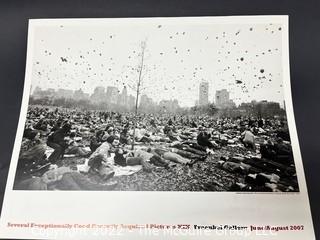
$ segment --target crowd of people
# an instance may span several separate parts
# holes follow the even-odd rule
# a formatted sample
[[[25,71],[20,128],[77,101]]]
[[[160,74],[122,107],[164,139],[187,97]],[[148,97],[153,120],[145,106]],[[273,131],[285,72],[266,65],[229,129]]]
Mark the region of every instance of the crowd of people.
[[[212,191],[216,190],[235,191],[298,191],[298,187],[288,128],[286,119],[280,119],[275,117],[266,119],[250,117],[227,118],[221,119],[208,116],[192,116],[168,114],[144,114],[122,113],[99,111],[84,111],[75,109],[49,108],[37,106],[30,106],[28,110],[17,168],[14,188],[26,190],[128,190],[123,186],[125,178],[129,187],[131,176],[149,175],[149,179],[143,178],[140,180],[152,182],[154,172],[162,173],[171,172],[171,182],[181,177],[176,169],[184,168],[189,171],[196,171],[200,167],[211,168],[210,171],[222,171],[232,176],[229,183],[216,183],[220,188],[205,188],[208,183],[190,182],[190,188],[186,187],[179,189],[178,185],[171,189],[162,188],[152,183],[150,189],[140,188],[138,190],[189,190]],[[191,184],[200,184],[202,188],[196,188]]]

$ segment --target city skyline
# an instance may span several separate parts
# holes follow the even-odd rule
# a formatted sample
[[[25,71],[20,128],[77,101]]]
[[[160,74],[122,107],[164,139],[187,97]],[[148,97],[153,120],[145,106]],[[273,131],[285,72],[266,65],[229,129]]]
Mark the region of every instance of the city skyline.
[[[131,105],[135,104],[135,96],[131,94],[127,94],[127,88],[124,86],[121,92],[117,87],[111,86],[104,87],[102,86],[97,86],[91,94],[84,92],[81,88],[77,90],[69,89],[56,89],[50,88],[46,89],[42,89],[39,87],[34,88],[31,92],[31,96],[37,98],[41,98],[45,96],[53,98],[68,98],[78,100],[89,100],[94,103],[108,102],[114,104],[125,101],[123,98],[130,98],[131,102],[134,102]],[[247,102],[242,102],[238,104],[234,103],[233,99],[230,99],[228,89],[222,89],[220,90],[216,90],[214,100],[210,101],[209,98],[206,104],[210,104],[212,103],[216,106],[222,108],[226,108],[239,106],[244,103],[244,104],[252,102],[273,102],[265,99],[259,100],[253,99]],[[162,99],[158,102],[151,97],[146,94],[139,95],[138,107],[143,104],[150,105],[161,105],[166,102],[175,102],[180,107],[184,107],[179,105],[179,101],[176,99]],[[205,105],[199,103],[201,96],[200,85],[199,87],[199,93],[198,100],[190,107]],[[115,97],[108,96],[108,92],[111,89],[116,89],[117,93]],[[100,101],[93,100],[97,97],[95,95],[96,93],[102,90],[101,94],[105,96],[96,98],[102,100]],[[54,91],[53,95],[51,96],[46,95],[47,91],[53,91]],[[276,102],[283,108],[285,108],[284,100],[282,103]],[[110,102],[110,98],[117,99]],[[219,102],[218,98],[221,98]]]
[[[32,97],[32,102],[36,104],[42,103],[46,102],[46,104],[57,104],[61,106],[67,102],[69,102],[65,100],[74,100],[79,101],[79,105],[86,105],[87,108],[92,103],[91,107],[101,107],[101,103],[110,110],[131,111],[135,109],[136,103],[136,99],[132,94],[128,95],[126,86],[123,87],[122,91],[119,91],[117,87],[109,86],[106,88],[102,86],[97,86],[92,94],[84,93],[81,89],[77,90],[73,90],[61,89],[56,90],[52,88],[46,89],[41,89],[40,87],[36,87],[30,96]],[[138,103],[138,107],[139,111],[146,112],[154,112],[158,111],[163,112],[174,112],[182,109],[179,105],[178,99],[168,100],[161,100],[160,102],[156,102],[145,94],[144,94],[139,97]]]
[[[177,98],[182,106],[193,106],[198,97],[198,87],[201,82],[207,81],[210,86],[208,97],[211,103],[217,90],[226,89],[230,92],[230,98],[237,103],[264,100],[283,102],[281,55],[281,26],[276,24],[235,24],[229,25],[223,24],[186,26],[182,23],[173,25],[162,23],[160,19],[158,24],[152,23],[142,26],[138,25],[122,25],[118,27],[110,26],[96,26],[81,28],[69,24],[45,27],[37,27],[35,32],[37,48],[35,50],[32,72],[33,79],[32,83],[34,87],[39,86],[43,88],[59,88],[76,90],[81,88],[85,92],[92,92],[96,86],[114,86],[120,89],[124,86],[133,85],[138,78],[136,69],[139,65],[139,58],[141,41],[146,41],[146,56],[143,71],[144,94],[151,96],[157,102],[163,99],[168,100]],[[133,90],[128,87],[128,93],[134,94]]]
[[[117,87],[113,86],[109,86],[105,87],[100,85],[100,86],[95,87],[95,88],[91,93],[89,92],[84,92],[82,88],[76,89],[52,88],[40,89],[42,90],[46,90],[53,89],[56,91],[63,90],[72,91],[74,92],[81,91],[89,97],[94,91],[97,88],[103,87],[106,89],[109,87],[113,87],[118,89],[118,93],[122,92]],[[217,89],[216,91],[212,91],[212,94],[210,94],[211,95],[213,96],[211,102],[208,96],[208,101],[207,104],[213,103],[215,104],[217,103],[216,98],[217,91],[218,92],[225,90],[230,94],[231,93],[227,90],[229,89],[222,88],[224,89]],[[198,88],[198,97],[194,103],[188,106],[182,106],[185,107],[190,107],[198,105],[204,105],[199,103],[200,98],[199,96],[201,91],[200,88],[201,82]],[[265,101],[269,99],[251,99],[247,101],[240,102],[234,103],[238,106],[242,104],[240,103],[247,103],[253,101]],[[165,99],[161,99],[157,101],[152,98],[152,96],[150,96],[146,94],[142,94],[140,97],[144,95],[146,95],[151,98],[155,102],[158,104],[160,102],[164,100],[175,100],[175,98]],[[31,86],[31,95],[35,94],[34,93],[34,91],[38,86],[34,86],[36,87]],[[280,106],[284,107],[284,100],[280,101],[274,101],[280,104]],[[136,97],[134,96],[134,92],[133,92],[127,96],[131,96]],[[209,95],[210,91],[210,86],[209,88],[208,94]],[[123,90],[125,87],[127,90],[126,86],[123,86]],[[233,98],[228,100],[232,100],[233,102]]]

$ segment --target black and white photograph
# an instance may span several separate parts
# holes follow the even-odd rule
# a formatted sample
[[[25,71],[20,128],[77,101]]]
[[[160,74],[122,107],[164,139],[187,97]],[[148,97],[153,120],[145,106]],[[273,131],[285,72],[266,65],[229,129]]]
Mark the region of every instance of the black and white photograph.
[[[163,18],[135,21],[77,22],[77,20],[53,21],[43,25],[37,24],[33,26],[33,44],[28,61],[33,65],[29,68],[31,79],[24,127],[15,174],[13,190],[79,191],[173,191],[196,192],[269,192],[275,194],[281,192],[299,192],[299,187],[287,116],[283,64],[283,24],[275,21],[251,23],[224,21],[214,23],[186,21],[173,21]]]

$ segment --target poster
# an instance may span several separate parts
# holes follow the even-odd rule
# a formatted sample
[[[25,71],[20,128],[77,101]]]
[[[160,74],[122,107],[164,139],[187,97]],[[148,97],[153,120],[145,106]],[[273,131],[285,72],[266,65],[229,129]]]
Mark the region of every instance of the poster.
[[[276,239],[314,239],[305,180],[294,119],[289,76],[288,16],[236,17],[131,18],[125,19],[67,19],[29,20],[29,29],[25,83],[21,111],[0,222],[0,238],[41,239],[104,239],[108,238],[133,239],[167,238],[206,239],[235,239],[239,238],[260,239],[268,237]]]

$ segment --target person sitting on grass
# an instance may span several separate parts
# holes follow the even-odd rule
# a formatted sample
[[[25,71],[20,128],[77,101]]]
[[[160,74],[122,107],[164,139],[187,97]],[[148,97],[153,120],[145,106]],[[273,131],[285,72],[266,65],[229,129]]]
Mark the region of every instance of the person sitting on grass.
[[[254,150],[256,149],[255,142],[255,135],[251,132],[253,131],[248,128],[249,129],[245,130],[242,134],[243,138],[243,140],[242,140],[245,147],[250,149]]]
[[[104,141],[103,137],[105,136],[105,132],[102,130],[100,130],[96,132],[95,136],[92,137],[90,143],[90,148],[93,153],[97,148],[101,146],[101,145]]]
[[[66,135],[67,136],[71,129],[71,125],[68,123],[67,123],[62,126],[63,127],[50,134],[47,140],[47,145],[52,148],[54,149],[54,151],[48,158],[48,160],[52,163],[56,163],[59,159],[63,158],[65,151],[68,146],[65,140]]]

